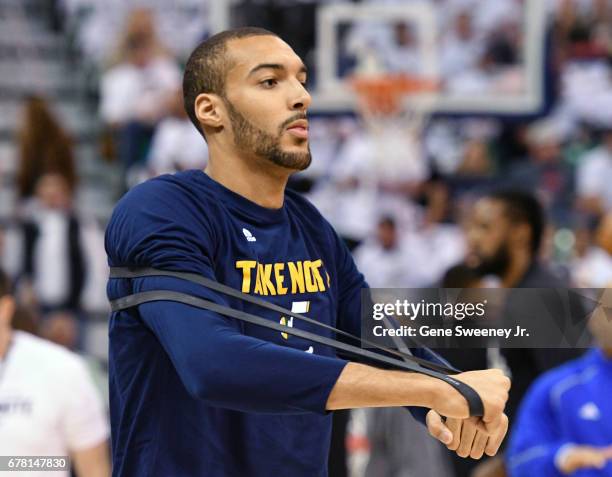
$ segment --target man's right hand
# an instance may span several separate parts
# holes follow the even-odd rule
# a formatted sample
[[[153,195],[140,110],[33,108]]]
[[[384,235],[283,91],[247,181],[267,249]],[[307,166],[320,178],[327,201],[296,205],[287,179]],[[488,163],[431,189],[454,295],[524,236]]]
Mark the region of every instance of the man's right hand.
[[[490,434],[495,432],[503,419],[503,412],[506,404],[511,383],[510,379],[504,375],[500,369],[490,369],[488,370],[463,372],[452,377],[463,382],[475,390],[482,400],[484,407],[484,414],[482,418],[484,430]],[[432,395],[432,408],[441,415],[451,418],[463,419],[469,417],[469,408],[466,400],[455,388],[439,380],[441,386],[445,386],[444,390],[440,389]]]

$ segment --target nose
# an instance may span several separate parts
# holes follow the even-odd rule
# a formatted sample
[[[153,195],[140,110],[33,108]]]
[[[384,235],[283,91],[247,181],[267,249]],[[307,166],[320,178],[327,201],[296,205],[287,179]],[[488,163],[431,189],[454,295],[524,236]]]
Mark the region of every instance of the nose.
[[[312,102],[312,98],[304,86],[298,81],[296,81],[297,86],[290,102],[290,108],[293,110],[302,111],[306,111]]]

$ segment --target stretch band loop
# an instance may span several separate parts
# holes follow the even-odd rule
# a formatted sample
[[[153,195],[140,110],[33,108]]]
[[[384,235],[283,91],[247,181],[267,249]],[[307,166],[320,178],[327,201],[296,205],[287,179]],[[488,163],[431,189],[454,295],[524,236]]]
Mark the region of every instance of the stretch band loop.
[[[151,268],[131,268],[113,267],[110,271],[110,278],[137,278],[157,276],[168,276],[192,282],[221,293],[262,307],[275,312],[280,313],[331,331],[339,335],[347,337],[357,342],[380,350],[403,359],[406,358],[421,365],[445,374],[451,374],[460,373],[458,369],[431,362],[400,351],[385,347],[369,340],[363,339],[352,334],[294,312],[255,296],[249,295],[228,286],[194,273],[168,271]]]
[[[401,356],[404,361],[377,353],[327,337],[274,322],[264,318],[183,293],[165,290],[157,290],[138,293],[110,301],[112,311],[117,312],[146,303],[158,301],[172,301],[207,310],[259,326],[295,336],[357,356],[402,370],[420,373],[442,380],[456,389],[467,400],[470,416],[484,416],[484,406],[478,393],[468,385],[449,376],[459,371],[418,358],[411,355],[380,346],[333,327],[292,312],[272,303],[244,293],[204,277],[190,273],[164,271],[151,268],[136,269],[120,267],[112,267],[109,278],[139,278],[155,276],[170,276],[193,282],[222,293],[304,321],[367,344],[387,353]]]

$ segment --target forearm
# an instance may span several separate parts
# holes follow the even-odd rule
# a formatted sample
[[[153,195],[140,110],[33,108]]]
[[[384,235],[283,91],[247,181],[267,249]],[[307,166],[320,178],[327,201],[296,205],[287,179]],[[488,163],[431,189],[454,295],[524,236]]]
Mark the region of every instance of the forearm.
[[[337,378],[326,402],[326,409],[330,410],[347,408],[404,406],[429,408],[446,417],[464,419],[470,416],[468,403],[465,397],[454,387],[440,379],[417,373],[383,370],[356,363],[348,363]],[[504,417],[503,412],[508,396],[510,381],[500,369],[487,370],[466,372],[454,375],[454,379],[463,383],[474,390],[482,400],[484,412],[482,419],[489,433],[498,428]]]
[[[436,379],[421,374],[389,370],[384,370],[357,363],[349,363],[344,368],[330,394],[327,401],[326,409],[331,410],[353,408],[376,407],[411,406],[431,407],[433,398],[440,390],[440,383]]]
[[[111,473],[109,453],[107,443],[103,442],[98,445],[91,448],[73,452],[71,456],[73,461],[77,476],[82,477],[109,477]]]

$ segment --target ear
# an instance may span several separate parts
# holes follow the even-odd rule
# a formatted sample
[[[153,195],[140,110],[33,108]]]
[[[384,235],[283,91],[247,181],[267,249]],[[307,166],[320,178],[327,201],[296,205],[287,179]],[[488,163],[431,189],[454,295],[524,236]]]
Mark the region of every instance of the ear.
[[[6,327],[10,326],[15,310],[16,306],[14,298],[9,295],[5,295],[7,296],[0,297],[0,327]]]
[[[531,238],[532,233],[530,228],[528,224],[524,223],[519,223],[514,225],[511,234],[511,240],[513,245],[517,247],[524,248],[529,248],[532,237]]]
[[[211,128],[219,128],[223,126],[222,117],[223,117],[222,110],[222,106],[219,96],[212,94],[202,93],[196,97],[194,105],[195,114],[201,124]]]

